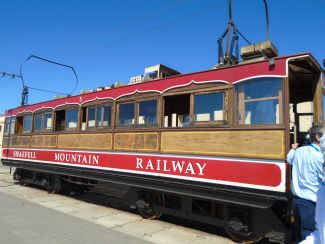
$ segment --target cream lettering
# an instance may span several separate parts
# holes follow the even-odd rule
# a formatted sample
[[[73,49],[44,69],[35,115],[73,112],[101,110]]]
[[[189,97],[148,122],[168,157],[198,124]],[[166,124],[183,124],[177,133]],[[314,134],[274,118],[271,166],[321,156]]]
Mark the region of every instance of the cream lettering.
[[[32,159],[36,159],[36,152],[25,151],[19,150],[14,150],[13,153],[13,157],[18,158]]]
[[[74,154],[68,153],[55,153],[54,157],[54,161],[55,161],[67,163],[88,164],[91,165],[98,165],[99,163],[99,156],[93,155]]]
[[[192,175],[195,175],[196,174],[193,167],[191,161],[187,166],[185,173],[186,173],[186,174],[190,171]]]
[[[178,160],[176,164],[176,161],[172,161],[171,160],[172,164],[173,168],[172,166],[174,172],[176,172],[178,168],[178,170],[181,174],[183,170],[183,167],[185,163],[186,162],[182,161],[182,165]]]
[[[200,172],[199,171],[199,175],[204,175],[203,171],[206,165],[206,163],[204,163],[203,167],[200,163],[196,163],[197,166]]]
[[[163,170],[166,172],[169,172],[170,170],[170,168],[167,169],[167,163],[168,161],[167,160],[163,160],[164,166]]]
[[[138,169],[139,168],[143,169],[142,162],[143,160],[140,158],[136,158],[137,162],[136,163],[136,168]]]
[[[187,175],[198,175],[203,176],[205,175],[206,163],[201,163],[199,162],[193,163],[189,161],[183,160],[181,161],[164,159],[142,158],[136,158],[136,169],[140,170],[151,171],[158,171],[164,173],[174,174]]]
[[[146,167],[147,171],[150,167],[151,170],[154,170],[154,168],[150,159],[149,159]]]

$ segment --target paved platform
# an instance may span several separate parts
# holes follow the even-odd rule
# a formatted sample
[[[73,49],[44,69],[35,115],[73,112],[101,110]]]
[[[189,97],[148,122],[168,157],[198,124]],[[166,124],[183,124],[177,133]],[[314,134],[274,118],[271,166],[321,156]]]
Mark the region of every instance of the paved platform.
[[[162,243],[160,244],[185,243],[209,244],[214,243],[227,244],[233,242],[226,238],[201,231],[157,220],[147,220],[135,214],[104,206],[93,204],[67,196],[55,194],[49,194],[44,190],[31,187],[23,187],[14,183],[12,177],[9,173],[9,168],[1,166],[0,169],[0,244],[10,243],[89,243],[93,244],[100,243]]]

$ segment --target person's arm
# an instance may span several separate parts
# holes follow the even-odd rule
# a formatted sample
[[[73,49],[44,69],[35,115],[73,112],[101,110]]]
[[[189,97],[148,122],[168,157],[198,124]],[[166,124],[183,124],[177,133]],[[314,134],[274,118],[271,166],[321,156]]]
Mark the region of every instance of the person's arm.
[[[287,162],[292,165],[294,156],[295,154],[295,149],[299,148],[298,147],[298,143],[294,143],[296,144],[292,144],[291,148],[288,154],[287,155]]]

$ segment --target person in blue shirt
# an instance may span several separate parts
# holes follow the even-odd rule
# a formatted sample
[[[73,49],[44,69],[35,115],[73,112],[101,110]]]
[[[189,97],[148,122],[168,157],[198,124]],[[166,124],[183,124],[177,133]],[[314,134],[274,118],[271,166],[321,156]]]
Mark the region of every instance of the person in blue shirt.
[[[320,140],[325,132],[325,126],[321,124],[319,125],[314,125],[310,128],[309,133],[311,143],[312,144],[295,149],[290,150],[287,156],[287,160],[289,164],[292,164],[292,184],[291,189],[293,196],[293,201],[295,208],[295,216],[300,226],[300,236],[302,241],[316,229],[315,218],[316,195],[322,181],[323,167],[323,163],[324,161],[320,146]]]
[[[319,189],[317,193],[316,210],[315,217],[316,227],[317,229],[303,241],[299,244],[324,244],[325,242],[325,212],[323,208],[324,208],[325,204],[325,162],[323,165],[323,179]],[[324,161],[325,159],[325,136],[324,134],[320,140],[320,147],[323,154]]]

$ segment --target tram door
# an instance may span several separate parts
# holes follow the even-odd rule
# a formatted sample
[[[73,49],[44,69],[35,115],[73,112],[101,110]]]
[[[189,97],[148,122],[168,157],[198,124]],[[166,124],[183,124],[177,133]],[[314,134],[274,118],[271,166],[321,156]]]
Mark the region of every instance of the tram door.
[[[322,77],[321,70],[312,62],[308,59],[304,59],[302,58],[289,62],[289,91],[290,135],[290,143],[297,143],[301,146],[309,143],[308,139],[306,139],[306,136],[310,127],[315,123],[323,121],[323,102]]]
[[[307,135],[308,133],[309,128],[313,125],[314,120],[313,117],[314,117],[313,110],[313,102],[311,101],[306,101],[308,102],[304,102],[296,104],[290,104],[290,135],[291,143],[299,143],[300,146],[304,145],[309,143]]]

